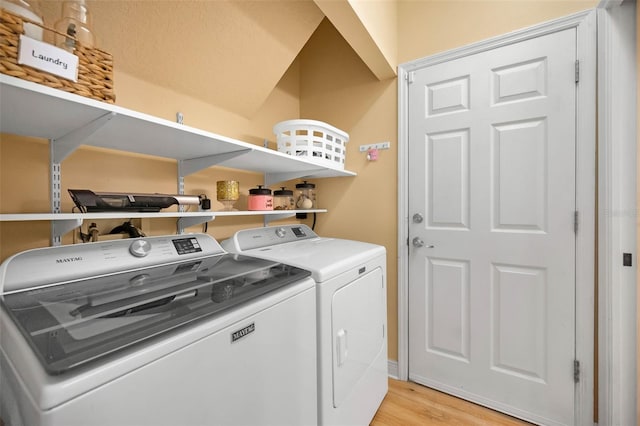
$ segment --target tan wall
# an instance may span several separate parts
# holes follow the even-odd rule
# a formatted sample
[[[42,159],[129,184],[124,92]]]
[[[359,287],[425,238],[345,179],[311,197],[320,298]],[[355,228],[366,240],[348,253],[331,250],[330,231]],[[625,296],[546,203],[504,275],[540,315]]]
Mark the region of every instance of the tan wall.
[[[347,168],[359,174],[354,178],[340,178],[317,180],[319,197],[322,205],[330,208],[329,212],[318,217],[318,231],[321,235],[359,240],[382,245],[387,249],[389,357],[397,360],[397,204],[397,167],[396,78],[379,82],[351,49],[329,22],[324,20],[299,57],[301,65],[301,88],[300,109],[302,117],[322,120],[348,132],[350,136],[346,158]],[[365,153],[359,153],[359,145],[390,140],[392,149],[381,151],[378,162],[367,162]]]
[[[406,62],[527,27],[597,6],[598,0],[577,1],[530,1],[526,0],[494,1],[473,0],[465,1],[440,1],[436,0],[410,1],[400,0],[398,9],[399,31],[398,39],[399,43],[398,56],[400,64]]]

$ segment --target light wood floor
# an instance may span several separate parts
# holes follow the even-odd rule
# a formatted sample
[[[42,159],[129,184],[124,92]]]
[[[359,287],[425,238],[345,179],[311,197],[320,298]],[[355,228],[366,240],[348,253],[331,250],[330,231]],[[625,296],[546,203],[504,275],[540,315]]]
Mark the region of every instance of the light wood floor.
[[[472,403],[456,398],[432,389],[410,382],[406,382],[390,379],[388,393],[370,426],[406,426],[445,425],[449,426],[456,425],[496,425],[500,426],[523,425],[531,424]]]

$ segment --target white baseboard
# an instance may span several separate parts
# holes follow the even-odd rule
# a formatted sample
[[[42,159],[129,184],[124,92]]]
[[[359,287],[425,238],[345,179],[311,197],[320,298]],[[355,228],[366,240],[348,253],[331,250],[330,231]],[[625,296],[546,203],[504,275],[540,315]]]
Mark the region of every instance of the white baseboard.
[[[394,379],[399,380],[398,371],[398,362],[394,360],[388,360],[388,376]]]

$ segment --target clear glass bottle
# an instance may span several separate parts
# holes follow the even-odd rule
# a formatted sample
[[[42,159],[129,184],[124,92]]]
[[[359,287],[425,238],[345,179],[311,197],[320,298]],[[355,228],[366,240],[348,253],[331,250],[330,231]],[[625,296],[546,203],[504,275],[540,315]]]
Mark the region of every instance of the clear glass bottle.
[[[282,189],[273,191],[274,197],[273,206],[274,204],[274,210],[295,210],[295,203],[293,194],[293,190],[288,190],[284,187],[280,187]]]
[[[38,0],[0,0],[0,7],[1,7],[10,12],[23,17],[43,25],[43,19],[42,14]],[[30,38],[42,41],[43,39],[43,29],[35,25],[28,23],[24,23],[24,34]]]
[[[55,45],[71,52],[76,48],[76,41],[85,47],[95,47],[95,38],[92,29],[92,17],[83,0],[77,1],[65,1],[62,5],[62,18],[56,22],[54,27],[58,32],[68,35],[68,37],[60,34],[56,34],[55,41]]]
[[[316,199],[315,184],[309,183],[306,180],[302,183],[296,184],[296,208],[304,210],[317,208]]]

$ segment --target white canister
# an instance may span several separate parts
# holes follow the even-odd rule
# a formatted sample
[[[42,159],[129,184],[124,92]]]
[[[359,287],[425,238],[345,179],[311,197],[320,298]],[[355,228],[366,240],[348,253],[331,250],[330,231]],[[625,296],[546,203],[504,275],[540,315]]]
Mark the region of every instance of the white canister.
[[[37,23],[42,24],[44,23],[38,2],[35,0],[0,0],[0,7],[10,12]],[[43,41],[43,28],[37,26],[29,23],[24,23],[24,35],[35,40]]]

